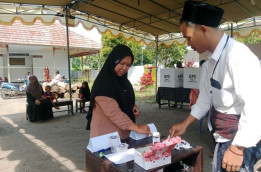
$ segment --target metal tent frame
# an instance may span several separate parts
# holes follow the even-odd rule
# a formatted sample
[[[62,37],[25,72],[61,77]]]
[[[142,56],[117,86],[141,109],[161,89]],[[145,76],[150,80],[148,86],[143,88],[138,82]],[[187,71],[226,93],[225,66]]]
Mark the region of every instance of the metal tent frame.
[[[158,49],[159,43],[163,43],[168,41],[180,39],[182,37],[179,30],[179,20],[181,16],[185,0],[171,0],[167,1],[155,0],[134,1],[124,0],[109,0],[105,1],[101,0],[65,0],[61,1],[45,0],[40,0],[36,1],[30,0],[0,0],[0,15],[11,14],[15,16],[24,14],[25,15],[59,16],[65,18],[66,31],[67,35],[67,51],[69,70],[69,84],[71,89],[70,60],[69,39],[69,19],[77,19],[89,22],[101,27],[106,27],[116,32],[132,35],[144,41],[154,42],[156,50],[155,64],[156,72],[156,90],[157,88],[157,76],[158,54]],[[200,0],[202,1],[225,9],[225,13],[221,23],[227,23],[238,22],[247,18],[254,18],[254,26],[256,26],[255,20],[255,16],[261,16],[261,1],[253,0],[249,1],[241,0]],[[233,26],[231,23],[230,29],[233,34]],[[70,100],[72,98],[70,89]],[[30,10],[30,5],[34,5]]]

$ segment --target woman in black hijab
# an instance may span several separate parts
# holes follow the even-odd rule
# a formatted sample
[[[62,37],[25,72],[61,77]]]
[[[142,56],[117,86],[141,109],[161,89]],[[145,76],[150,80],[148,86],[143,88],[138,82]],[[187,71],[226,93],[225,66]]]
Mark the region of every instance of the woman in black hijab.
[[[29,82],[31,83],[27,86],[26,90],[27,100],[27,111],[26,109],[27,116],[27,120],[28,118],[30,122],[35,122],[45,120],[52,118],[53,118],[52,105],[50,101],[44,100],[42,99],[43,91],[42,86],[38,81],[37,77],[33,75],[29,77]]]
[[[86,101],[90,101],[90,91],[88,83],[85,81],[82,83],[82,85],[79,92],[80,95],[79,96],[82,101],[81,103],[82,103],[81,107],[83,108],[81,109],[83,113],[86,113],[85,108],[85,103]]]
[[[142,125],[135,124],[136,118],[139,114],[139,110],[135,104],[135,97],[134,92],[132,86],[127,77],[127,73],[129,69],[133,62],[134,58],[130,48],[124,45],[119,45],[114,48],[110,54],[96,79],[92,88],[90,102],[90,108],[88,112],[87,119],[87,130],[91,129],[90,130],[90,137],[94,137],[113,132],[118,131],[118,132],[122,140],[128,137],[131,130],[135,131],[139,133],[143,133],[150,134],[150,129],[146,124]]]

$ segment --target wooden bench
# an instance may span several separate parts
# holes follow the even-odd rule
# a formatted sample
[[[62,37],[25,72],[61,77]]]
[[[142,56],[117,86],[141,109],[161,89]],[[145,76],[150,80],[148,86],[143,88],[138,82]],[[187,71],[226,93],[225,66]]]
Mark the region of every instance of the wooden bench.
[[[57,104],[54,100],[54,104],[60,107],[61,106],[68,106],[68,109],[66,110],[58,110],[52,112],[54,113],[68,111],[68,115],[70,111],[73,116],[73,101],[67,100],[59,100]],[[26,102],[26,120],[30,119],[28,117],[29,114],[28,109],[28,105]]]
[[[76,99],[75,103],[76,101],[76,112],[80,111],[81,114],[82,112],[83,107],[84,109],[83,104],[83,103],[82,99]],[[89,107],[90,101],[85,101],[85,107],[88,107]]]
[[[73,101],[71,100],[58,100],[58,102],[57,104],[55,100],[54,103],[54,104],[59,107],[63,106],[67,106],[67,110],[55,110],[53,113],[61,112],[68,111],[68,115],[71,111],[71,115],[73,115]]]

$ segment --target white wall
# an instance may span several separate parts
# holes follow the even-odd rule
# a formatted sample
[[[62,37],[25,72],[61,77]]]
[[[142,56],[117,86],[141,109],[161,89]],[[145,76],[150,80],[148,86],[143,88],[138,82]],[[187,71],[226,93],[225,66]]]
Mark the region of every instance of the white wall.
[[[195,51],[191,49],[188,49],[188,53],[184,55],[184,62],[187,61],[188,61],[193,58],[193,59],[197,60],[194,62],[199,62],[199,54]]]
[[[28,72],[32,72],[32,57],[28,56],[26,56],[12,57],[14,56],[10,57],[11,58],[24,58],[25,60],[25,65],[10,65],[10,82],[21,82],[17,79],[22,79],[26,76]],[[5,70],[8,71],[8,69]]]
[[[92,81],[94,81],[98,75],[99,74],[99,70],[90,70],[90,78],[88,78]]]
[[[33,74],[37,76],[38,80],[42,82],[44,81],[44,77],[43,72],[45,67],[48,66],[50,73],[51,78],[55,77],[54,76],[54,72],[57,70],[59,70],[61,76],[65,76],[68,80],[68,65],[67,52],[65,51],[55,52],[55,58],[53,58],[53,53],[51,48],[50,47],[49,51],[41,51],[33,53],[36,55],[41,55],[44,57],[42,58],[33,58]]]
[[[13,56],[9,58],[24,58],[25,60],[25,65],[10,65],[10,82],[21,82],[17,79],[22,79],[26,76],[28,72],[32,72],[32,58],[29,56]],[[0,56],[0,77],[5,78],[3,77],[8,77],[8,70],[7,57],[5,53],[1,58]]]
[[[70,75],[74,78],[78,79],[82,77],[83,75],[87,75],[85,76],[90,78],[87,79],[90,81],[94,81],[98,75],[99,73],[99,71],[97,70],[92,69],[92,70],[87,71],[89,72],[81,71],[72,71],[72,75]]]
[[[3,57],[3,66],[4,64],[3,75],[4,77],[8,77],[8,72],[7,65],[8,67],[7,62],[7,58],[5,54]]]
[[[132,84],[139,84],[140,79],[144,72],[144,66],[133,66],[129,69],[128,74],[128,78]]]
[[[4,68],[3,63],[4,56],[0,56],[0,78],[1,76],[3,80],[4,78],[4,69],[3,66]]]

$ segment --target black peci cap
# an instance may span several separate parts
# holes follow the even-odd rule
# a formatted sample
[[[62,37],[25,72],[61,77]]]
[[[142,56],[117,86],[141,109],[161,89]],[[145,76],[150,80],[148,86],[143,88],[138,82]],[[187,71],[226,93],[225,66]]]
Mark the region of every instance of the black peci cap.
[[[207,4],[202,2],[194,1],[186,1],[184,6],[182,16],[180,20],[180,22],[187,21],[187,22],[191,22],[197,24],[204,25],[212,27],[218,27],[219,25],[224,12],[224,10],[218,7]]]

